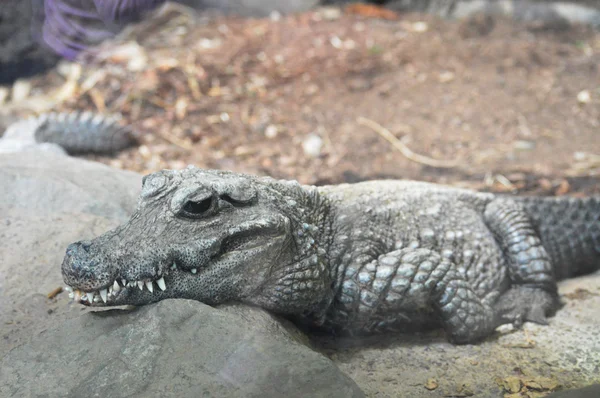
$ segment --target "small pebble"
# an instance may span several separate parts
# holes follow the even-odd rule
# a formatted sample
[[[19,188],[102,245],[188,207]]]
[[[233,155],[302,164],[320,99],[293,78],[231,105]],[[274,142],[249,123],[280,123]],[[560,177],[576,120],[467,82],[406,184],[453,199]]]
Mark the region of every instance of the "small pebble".
[[[320,17],[321,16],[324,20],[331,21],[336,20],[340,18],[341,16],[341,9],[336,7],[324,7],[319,10]]]
[[[526,151],[531,150],[535,148],[535,142],[531,141],[521,140],[516,140],[513,144],[514,148],[518,150],[521,150]]]
[[[321,153],[323,142],[322,138],[314,134],[310,134],[303,142],[302,144],[304,152],[307,156],[314,157],[318,157]]]
[[[589,91],[587,90],[582,90],[577,94],[577,98],[578,102],[582,104],[586,104],[590,102],[591,100],[591,95]]]
[[[278,130],[276,126],[272,124],[267,126],[264,133],[266,137],[271,139],[276,137],[278,134]]]
[[[424,22],[420,21],[421,22],[415,22],[412,26],[412,30],[419,33],[426,32],[428,29],[428,24]]]

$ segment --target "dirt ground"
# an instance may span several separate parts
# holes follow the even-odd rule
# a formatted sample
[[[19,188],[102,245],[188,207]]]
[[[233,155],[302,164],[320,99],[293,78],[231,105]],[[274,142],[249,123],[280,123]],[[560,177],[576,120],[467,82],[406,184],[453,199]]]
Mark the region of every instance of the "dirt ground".
[[[87,63],[77,73],[68,98],[53,109],[119,112],[137,128],[140,145],[113,157],[91,157],[114,166],[146,173],[164,168],[182,168],[189,164],[297,180],[309,184],[329,184],[379,178],[408,178],[452,184],[483,190],[580,195],[600,192],[600,33],[584,27],[557,30],[482,16],[465,21],[445,21],[419,14],[401,15],[356,7],[350,10],[327,8],[297,15],[266,19],[245,19],[217,16],[196,18],[190,13],[176,9],[138,25],[87,57]],[[68,64],[32,81],[32,95],[67,86]]]

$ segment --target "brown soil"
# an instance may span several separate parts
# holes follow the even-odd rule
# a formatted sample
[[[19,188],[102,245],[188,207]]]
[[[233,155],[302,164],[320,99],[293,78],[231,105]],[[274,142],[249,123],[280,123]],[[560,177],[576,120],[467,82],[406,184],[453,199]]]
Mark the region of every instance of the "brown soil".
[[[146,173],[163,168],[182,168],[188,164],[293,179],[310,184],[329,184],[379,178],[411,178],[491,190],[551,194],[587,194],[600,192],[600,34],[582,26],[559,31],[497,19],[480,17],[458,23],[415,14],[383,19],[324,9],[278,20],[217,17],[205,22],[177,12],[143,23],[118,39],[117,44],[134,38],[143,48],[136,52],[126,45],[128,56],[109,42],[85,65],[80,83],[93,76],[96,80],[92,88],[82,83],[75,96],[59,108],[119,112],[139,130],[140,145],[114,157],[93,157],[110,165]],[[458,163],[452,168],[433,167],[407,158],[375,130],[358,122],[367,118],[388,129],[403,144],[419,155]],[[33,84],[39,86],[58,85],[60,76],[55,72]]]

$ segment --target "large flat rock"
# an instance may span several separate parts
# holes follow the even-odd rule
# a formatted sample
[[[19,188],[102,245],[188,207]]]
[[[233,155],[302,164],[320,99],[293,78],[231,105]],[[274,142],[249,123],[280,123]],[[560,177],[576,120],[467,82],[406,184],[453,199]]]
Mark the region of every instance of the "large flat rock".
[[[55,299],[48,299],[47,294],[63,285],[60,267],[67,244],[77,240],[92,238],[116,226],[127,219],[134,210],[141,185],[141,175],[113,169],[101,164],[42,151],[31,151],[0,155],[0,184],[2,191],[0,198],[0,290],[0,356],[12,347],[27,338],[28,333],[23,333],[44,326],[49,319],[77,316],[84,311],[81,307],[66,306],[67,299],[64,294]]]
[[[49,215],[61,212],[72,213],[84,213],[122,221],[127,219],[134,210],[141,187],[142,176],[136,173],[114,169],[99,163],[39,150],[30,150],[21,152],[0,154],[0,183],[4,192],[0,196],[0,209],[4,215],[11,209],[18,208],[28,210],[31,215]]]
[[[86,314],[54,325],[40,333],[29,343],[12,350],[1,362],[0,381],[0,397],[40,396],[83,397],[101,396],[160,397],[362,397],[362,393],[353,381],[339,370],[330,360],[293,339],[280,323],[263,310],[245,307],[234,307],[218,310],[195,301],[181,300],[166,300],[156,304],[142,307],[132,311],[114,310]]]

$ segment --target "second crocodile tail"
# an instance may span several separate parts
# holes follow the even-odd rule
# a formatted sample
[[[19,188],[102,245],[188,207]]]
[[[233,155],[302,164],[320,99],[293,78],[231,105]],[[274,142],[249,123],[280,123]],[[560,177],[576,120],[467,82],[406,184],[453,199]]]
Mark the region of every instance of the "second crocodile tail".
[[[38,119],[38,124],[34,134],[36,143],[52,143],[58,145],[70,154],[92,153],[105,154],[115,153],[136,143],[132,129],[118,123],[118,119],[114,117],[106,117],[88,112],[75,112],[71,113],[50,113],[41,115]]]

